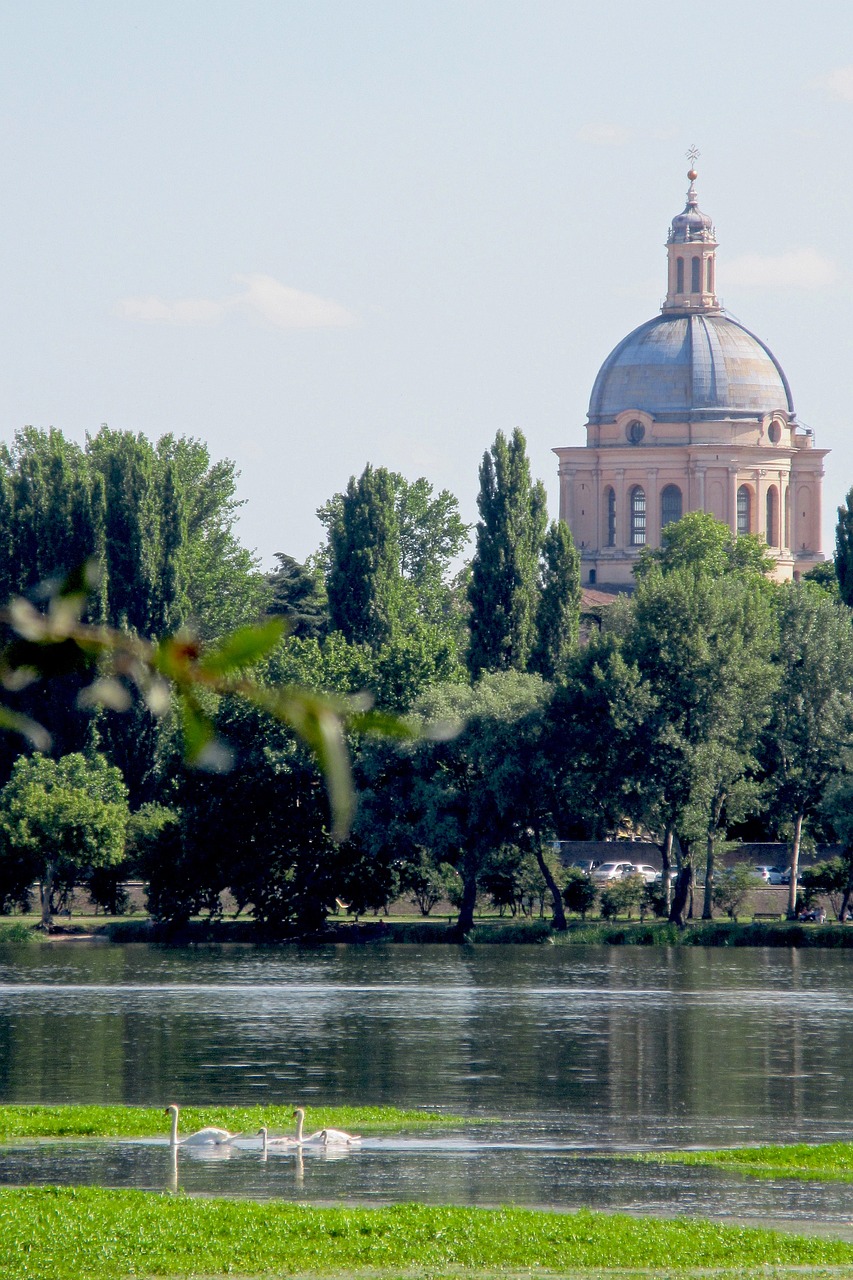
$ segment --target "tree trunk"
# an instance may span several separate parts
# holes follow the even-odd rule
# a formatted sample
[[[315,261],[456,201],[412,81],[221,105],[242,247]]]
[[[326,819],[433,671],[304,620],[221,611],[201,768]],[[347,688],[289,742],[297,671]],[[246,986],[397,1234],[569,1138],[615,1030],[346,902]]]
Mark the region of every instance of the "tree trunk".
[[[788,898],[788,916],[790,920],[796,917],[797,880],[804,814],[800,811],[796,816],[794,824],[794,832],[791,856],[789,891]]]
[[[684,926],[687,909],[692,899],[692,892],[693,870],[692,861],[683,861],[678,873],[669,918],[671,922],[675,923],[680,927]]]
[[[41,927],[49,933],[52,925],[51,900],[56,868],[52,862],[48,862],[45,869],[45,873],[40,883],[41,921]]]
[[[666,828],[663,845],[661,847],[662,869],[662,884],[664,892],[666,915],[669,916],[672,904],[672,877],[671,879],[674,829],[671,823]]]
[[[455,931],[461,940],[473,929],[473,919],[477,895],[477,878],[476,873],[463,872],[463,891],[458,918]]]
[[[842,923],[847,920],[850,900],[853,895],[853,868],[851,868],[843,895],[840,908],[838,914],[838,920]]]
[[[538,866],[552,898],[553,925],[556,930],[564,931],[568,928],[563,905],[561,893],[543,856],[540,841],[536,839],[534,851]]]
[[[702,918],[708,920],[713,919],[713,894],[714,872],[714,843],[713,834],[709,830],[706,843],[706,867]]]

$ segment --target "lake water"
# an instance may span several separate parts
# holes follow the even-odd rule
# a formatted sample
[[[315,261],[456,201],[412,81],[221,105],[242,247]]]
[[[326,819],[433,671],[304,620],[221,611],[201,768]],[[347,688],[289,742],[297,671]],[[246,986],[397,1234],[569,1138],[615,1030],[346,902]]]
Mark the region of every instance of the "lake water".
[[[849,1138],[853,1111],[853,970],[848,954],[814,950],[392,946],[302,949],[114,947],[68,942],[0,952],[0,1102],[257,1103],[379,1103],[444,1110],[489,1122],[440,1137],[372,1140],[342,1156],[271,1154],[266,1161],[250,1139],[214,1160],[179,1152],[177,1174],[162,1143],[33,1143],[0,1150],[0,1182],[83,1182],[146,1187],[181,1186],[196,1192],[375,1203],[403,1199],[482,1204],[509,1202],[567,1208],[583,1205],[667,1213],[687,1212],[846,1231],[853,1214],[853,1187],[757,1182],[711,1171],[641,1166],[614,1156],[662,1147]]]

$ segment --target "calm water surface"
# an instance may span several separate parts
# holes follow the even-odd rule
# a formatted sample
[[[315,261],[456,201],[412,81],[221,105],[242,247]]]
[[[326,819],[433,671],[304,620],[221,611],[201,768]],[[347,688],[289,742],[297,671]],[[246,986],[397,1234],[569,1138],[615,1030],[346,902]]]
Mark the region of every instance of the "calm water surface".
[[[374,1140],[339,1160],[278,1154],[263,1162],[253,1142],[240,1143],[224,1160],[198,1160],[180,1151],[179,1184],[189,1190],[327,1201],[416,1199],[465,1203],[579,1204],[837,1226],[853,1217],[853,1187],[758,1183],[701,1170],[653,1169],[610,1158],[615,1152],[671,1145],[725,1145],[764,1141],[850,1137],[853,1108],[853,968],[845,953],[766,950],[519,947],[385,947],[266,950],[231,947],[177,950],[66,943],[0,952],[0,1100],[9,1102],[376,1103],[443,1109],[491,1123],[446,1137],[411,1141]],[[0,1152],[0,1182],[49,1181],[166,1187],[175,1177],[167,1149],[156,1143],[32,1144]]]

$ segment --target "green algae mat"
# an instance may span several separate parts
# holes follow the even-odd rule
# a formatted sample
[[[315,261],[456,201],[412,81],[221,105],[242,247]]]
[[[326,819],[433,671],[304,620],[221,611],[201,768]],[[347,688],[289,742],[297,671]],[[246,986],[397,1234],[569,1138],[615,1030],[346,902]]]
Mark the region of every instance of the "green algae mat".
[[[0,1275],[11,1280],[115,1280],[125,1277],[260,1277],[283,1276],[427,1277],[526,1276],[718,1276],[853,1275],[853,1243],[685,1219],[667,1221],[588,1212],[561,1214],[513,1208],[490,1210],[409,1204],[380,1208],[315,1208],[280,1202],[262,1203],[86,1188],[0,1189]]]

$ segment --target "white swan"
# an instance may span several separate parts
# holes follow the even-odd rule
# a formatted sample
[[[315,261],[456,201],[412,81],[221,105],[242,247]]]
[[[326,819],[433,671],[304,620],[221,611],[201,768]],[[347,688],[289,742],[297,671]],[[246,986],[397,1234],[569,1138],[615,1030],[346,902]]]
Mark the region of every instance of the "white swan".
[[[320,1135],[324,1145],[358,1145],[361,1141],[360,1135],[351,1135],[343,1131],[333,1128],[329,1128],[321,1131]]]
[[[227,1130],[213,1126],[204,1128],[183,1139],[178,1139],[178,1128],[179,1108],[176,1104],[172,1104],[165,1109],[165,1114],[171,1116],[170,1146],[174,1148],[178,1146],[220,1146],[231,1142],[239,1134],[231,1134]]]
[[[324,1136],[325,1130],[318,1131],[308,1136],[303,1136],[304,1115],[305,1117],[304,1109],[298,1108],[294,1110],[293,1115],[296,1119],[296,1135],[294,1141],[296,1145],[317,1144],[324,1144]]]
[[[257,1135],[262,1137],[262,1149],[263,1153],[267,1152],[270,1147],[278,1147],[293,1148],[298,1146],[297,1138],[289,1136],[273,1137],[268,1137],[268,1130],[266,1126],[261,1126]]]

